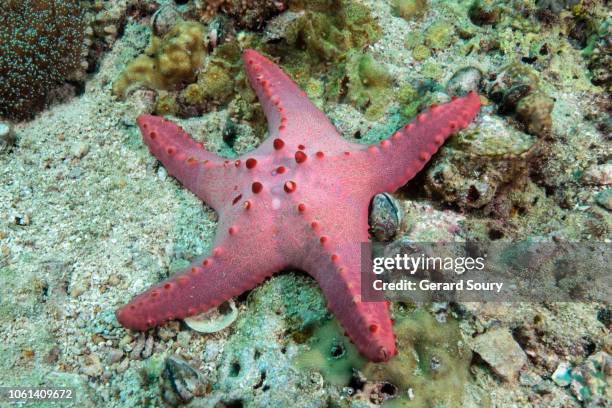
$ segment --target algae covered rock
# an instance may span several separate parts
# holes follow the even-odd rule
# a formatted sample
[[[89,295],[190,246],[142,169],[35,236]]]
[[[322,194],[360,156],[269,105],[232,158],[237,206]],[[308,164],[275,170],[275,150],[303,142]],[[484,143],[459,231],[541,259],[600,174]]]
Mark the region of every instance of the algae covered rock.
[[[499,104],[501,112],[512,112],[516,107],[519,100],[539,88],[539,75],[534,69],[526,65],[518,63],[514,63],[506,66],[499,72],[495,81],[491,84],[489,94],[492,100]]]
[[[265,23],[270,18],[286,9],[288,1],[282,0],[239,0],[215,1],[195,0],[195,6],[196,12],[200,15],[200,19],[204,22],[208,22],[220,12],[222,12],[234,19],[237,25],[242,28],[253,29],[260,29]]]
[[[195,81],[197,73],[202,64],[206,52],[205,47],[204,26],[195,22],[181,22],[175,26],[162,38],[153,36],[149,46],[143,55],[139,56],[129,64],[123,73],[113,85],[113,92],[116,96],[123,97],[129,86],[136,85],[144,85],[151,88],[163,90],[170,90]]]
[[[82,81],[87,67],[87,48],[86,44],[88,23],[84,8],[79,1],[69,0],[9,0],[2,2],[0,9],[0,117],[20,120],[30,118],[45,107],[49,93],[66,81],[73,80]]]
[[[275,44],[268,44],[271,54],[290,56],[296,57],[296,51],[307,53],[306,58],[300,58],[294,62],[312,65],[313,61],[341,61],[348,51],[362,48],[366,45],[375,42],[381,35],[381,29],[367,7],[359,3],[347,0],[330,0],[313,2],[295,1],[291,3],[290,10],[292,18],[288,19],[281,16],[282,28],[277,28]]]
[[[173,94],[163,91],[159,94],[155,104],[154,109],[154,113],[158,115],[177,115],[180,109],[177,103],[176,98]]]
[[[452,44],[455,39],[454,32],[454,28],[452,24],[445,21],[440,21],[442,22],[435,23],[431,25],[426,29],[424,38],[424,42],[430,49],[437,50],[441,50],[446,48]]]
[[[502,69],[493,83],[490,84],[489,93],[491,99],[498,103],[500,112],[506,114],[516,114],[516,118],[523,126],[527,133],[541,137],[549,135],[552,129],[552,112],[554,105],[554,99],[545,94],[540,88],[538,73],[533,69],[523,64],[513,63]]]
[[[411,20],[419,18],[425,15],[428,8],[428,4],[427,0],[395,0],[393,4],[393,11],[399,16],[406,20]]]
[[[148,53],[136,59],[114,85],[113,92],[120,97],[130,85],[137,83],[170,92],[166,94],[161,93],[156,102],[155,113],[191,117],[226,106],[233,120],[246,121],[256,128],[266,128],[259,107],[244,74],[241,57],[242,50],[246,47],[258,49],[279,62],[283,68],[308,94],[319,107],[328,99],[347,99],[358,108],[363,109],[370,118],[379,118],[391,100],[391,79],[385,67],[360,51],[363,47],[377,40],[382,32],[366,5],[346,0],[332,0],[316,2],[293,1],[288,4],[289,9],[267,23],[263,36],[247,32],[233,33],[229,17],[221,18],[221,14],[212,19],[208,30],[208,48],[213,50],[206,53],[203,39],[193,50],[194,41],[185,42],[177,51],[178,55],[169,61],[177,61],[190,54],[192,65],[183,71],[167,70],[168,76],[159,71],[159,61],[166,52],[163,45],[176,43],[175,36],[182,38],[195,32],[194,28],[198,26],[198,37],[202,36],[204,28],[196,22],[180,23],[162,38],[153,37]],[[224,21],[221,31],[232,34],[219,36],[219,21]]]
[[[187,103],[195,105],[208,101],[218,104],[223,104],[229,101],[239,90],[236,86],[236,78],[243,76],[241,69],[241,50],[236,42],[228,42],[216,48],[208,59],[206,66],[202,69],[198,75],[196,83],[189,86],[181,93]]]
[[[430,57],[431,53],[429,48],[423,44],[420,44],[415,46],[412,50],[412,55],[415,61],[423,61]]]
[[[480,335],[475,338],[472,345],[473,350],[478,354],[491,366],[495,373],[506,381],[512,381],[516,379],[520,370],[527,362],[527,357],[525,353],[513,338],[509,330],[501,328],[497,328]]]
[[[516,108],[517,118],[525,127],[526,131],[530,134],[536,135],[542,137],[550,134],[552,127],[552,119],[551,115],[555,100],[539,92],[533,93],[521,99],[518,103]]]
[[[476,25],[482,26],[483,25],[494,25],[500,20],[501,12],[501,6],[497,0],[475,0],[470,7],[468,13],[470,20]]]
[[[434,196],[448,203],[452,203],[462,208],[481,208],[491,202],[500,188],[525,173],[526,167],[525,156],[535,144],[536,139],[507,125],[504,120],[495,116],[484,115],[478,126],[460,133],[442,148],[440,154],[425,174],[425,190]]]
[[[370,119],[376,119],[382,116],[385,108],[391,101],[393,96],[391,90],[392,79],[385,66],[377,62],[370,54],[354,53],[349,59],[346,65],[348,84],[348,100],[357,107],[365,110],[365,116]]]
[[[254,93],[246,81],[241,58],[241,44],[235,40],[229,40],[219,45],[207,56],[204,64],[197,75],[197,79],[194,83],[190,84],[177,95],[178,115],[187,117],[194,116],[213,110],[220,106],[227,107],[233,120],[255,122],[254,126],[259,126],[263,129],[264,122],[261,110],[256,102]]]
[[[455,72],[448,82],[446,89],[448,95],[455,96],[464,96],[471,91],[478,92],[482,81],[482,73],[477,67],[464,67]]]
[[[580,0],[537,0],[536,4],[540,11],[548,11],[553,13],[558,14],[565,9],[567,9],[580,3]]]
[[[609,18],[603,22],[591,40],[592,44],[584,52],[588,58],[588,67],[591,72],[591,79],[594,84],[602,86],[609,92],[612,88],[612,18]]]

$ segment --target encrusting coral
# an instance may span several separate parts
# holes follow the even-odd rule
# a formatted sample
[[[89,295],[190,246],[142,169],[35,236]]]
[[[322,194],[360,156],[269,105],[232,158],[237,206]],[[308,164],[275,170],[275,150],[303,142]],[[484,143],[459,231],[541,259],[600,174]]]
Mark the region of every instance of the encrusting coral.
[[[86,59],[87,53],[86,39],[88,34],[88,25],[85,11],[78,0],[8,0],[3,2],[0,8],[0,116],[19,120],[31,118],[34,114],[44,108],[47,103],[47,96],[51,90],[68,80],[83,80],[87,65]]]
[[[206,50],[205,45],[204,26],[196,22],[181,22],[175,26],[162,38],[152,36],[150,44],[144,54],[138,57],[129,64],[123,73],[113,85],[113,92],[116,96],[123,97],[129,86],[136,84],[141,84],[156,89],[169,90],[195,81],[199,70],[202,65]]]

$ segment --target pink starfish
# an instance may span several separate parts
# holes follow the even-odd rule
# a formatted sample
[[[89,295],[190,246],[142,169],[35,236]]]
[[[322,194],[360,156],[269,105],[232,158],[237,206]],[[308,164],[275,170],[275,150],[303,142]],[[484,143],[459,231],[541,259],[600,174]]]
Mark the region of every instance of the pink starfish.
[[[268,121],[270,138],[254,151],[234,161],[226,160],[205,150],[176,125],[160,117],[144,115],[137,120],[145,142],[171,175],[216,210],[219,216],[218,230],[211,254],[194,262],[187,270],[149,289],[116,312],[119,322],[127,328],[145,330],[169,320],[196,315],[252,288],[274,273],[290,267],[305,270],[316,279],[328,301],[328,305],[360,352],[371,361],[386,361],[397,353],[387,304],[383,302],[361,302],[360,243],[368,241],[368,207],[372,197],[377,193],[394,191],[416,175],[450,135],[471,122],[481,107],[479,97],[473,93],[418,115],[416,120],[376,146],[354,144],[342,138],[324,114],[312,104],[296,84],[273,63],[255,51],[247,49],[243,56],[248,77],[262,105]]]

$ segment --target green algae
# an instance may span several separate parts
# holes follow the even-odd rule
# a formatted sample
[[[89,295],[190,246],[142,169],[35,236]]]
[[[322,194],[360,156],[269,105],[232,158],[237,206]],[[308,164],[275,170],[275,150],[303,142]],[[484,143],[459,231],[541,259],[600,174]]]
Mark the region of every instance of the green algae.
[[[177,103],[175,95],[164,92],[159,94],[157,99],[155,103],[154,113],[160,115],[169,115],[176,116],[179,111],[179,107]]]
[[[450,317],[443,323],[438,322],[431,314],[421,309],[404,308],[400,313],[395,312],[398,306],[394,304],[393,309],[396,320],[394,328],[397,338],[398,355],[386,363],[368,363],[361,369],[368,381],[387,382],[398,388],[397,397],[387,400],[382,406],[387,407],[402,407],[408,404],[412,407],[461,407],[464,387],[468,380],[471,352],[462,342],[458,322]],[[409,392],[414,396],[410,399]]]
[[[412,50],[412,54],[413,58],[417,61],[423,61],[430,57],[431,53],[429,48],[423,44],[420,44],[415,46]]]
[[[326,382],[338,386],[347,386],[355,368],[359,369],[365,364],[365,359],[361,357],[354,345],[350,343],[348,338],[342,334],[341,328],[336,319],[331,319],[316,328],[309,342],[310,350],[298,355],[295,360],[295,366],[301,370],[316,370],[320,372]]]
[[[385,107],[389,105],[394,96],[392,92],[392,80],[390,75],[384,65],[377,63],[370,54],[354,53],[349,57],[346,67],[348,82],[348,100],[357,107],[364,110],[366,118],[373,120],[380,118],[384,113]]]
[[[183,91],[183,96],[188,103],[194,104],[201,103],[206,100],[219,105],[227,103],[234,94],[240,92],[240,88],[245,86],[240,81],[240,79],[244,80],[244,75],[241,71],[241,54],[240,47],[237,41],[230,41],[216,48],[208,59],[207,64],[198,75],[196,84],[197,88],[195,86],[188,90]]]
[[[338,386],[346,386],[357,369],[361,372],[366,382],[363,392],[369,392],[374,384],[388,383],[398,388],[397,397],[386,401],[383,405],[387,407],[400,407],[407,403],[410,389],[415,398],[410,402],[416,407],[443,406],[453,407],[459,406],[462,399],[464,385],[468,379],[468,370],[472,352],[462,345],[458,322],[453,319],[441,324],[428,312],[416,308],[413,304],[399,302],[393,305],[394,324],[399,354],[387,363],[377,363],[367,362],[343,334],[341,328],[335,319],[327,320],[316,328],[308,342],[311,349],[298,355],[293,362],[298,370],[314,370],[320,372],[326,382]]]
[[[442,51],[454,45],[457,40],[456,31],[453,24],[447,21],[440,21],[429,25],[422,34],[417,32],[411,32],[406,38],[404,43],[406,47],[411,50],[413,59],[418,62],[423,62],[437,52]],[[440,77],[442,72],[438,64],[434,63],[424,70],[430,72],[429,77],[434,78]]]
[[[420,18],[424,16],[428,8],[428,4],[427,0],[395,0],[393,4],[393,10],[395,14],[399,16],[408,21]]]
[[[416,117],[423,103],[422,95],[419,94],[418,90],[411,85],[407,84],[400,88],[397,95],[398,101],[400,102],[401,108],[400,112],[402,116],[406,121]]]
[[[424,42],[430,49],[439,50],[443,49],[450,46],[455,40],[454,29],[453,25],[446,21],[442,21],[433,24],[428,27],[425,32]]]
[[[157,384],[160,380],[162,371],[164,367],[164,357],[159,355],[155,355],[150,358],[146,360],[145,364],[140,368],[140,374],[144,383],[149,385],[153,385]]]

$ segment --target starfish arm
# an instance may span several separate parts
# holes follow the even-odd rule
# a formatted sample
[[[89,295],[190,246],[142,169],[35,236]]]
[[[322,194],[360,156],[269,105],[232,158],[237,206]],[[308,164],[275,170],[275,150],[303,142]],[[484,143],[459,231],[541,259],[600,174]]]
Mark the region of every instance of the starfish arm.
[[[137,123],[140,129],[145,143],[149,148],[150,152],[160,161],[170,175],[174,177],[206,203],[217,210],[228,198],[229,191],[227,187],[230,183],[231,175],[228,171],[229,166],[227,161],[213,153],[206,151],[201,144],[196,142],[182,129],[177,125],[161,117],[149,115],[142,115],[137,118]]]
[[[343,151],[353,145],[340,137],[332,123],[328,119],[308,98],[305,92],[300,89],[290,77],[286,74],[274,63],[254,50],[246,50],[243,55],[243,59],[248,79],[262,106],[268,122],[269,133],[272,139],[277,138],[294,149],[310,135],[337,135],[326,140],[328,144],[328,151]]]
[[[300,249],[299,254],[291,263],[307,272],[317,280],[328,302],[328,307],[340,322],[349,337],[363,355],[373,361],[387,361],[397,352],[387,302],[362,302],[361,262],[371,263],[370,247],[361,243],[369,243],[367,218],[368,210],[368,202],[350,193],[351,185],[339,185],[336,192],[342,199],[334,203],[334,207],[330,208],[330,202],[313,199],[312,194],[304,195],[296,189],[295,198],[301,203],[298,211],[304,227],[295,229],[291,235],[298,238]],[[287,236],[286,242],[292,238]]]
[[[395,133],[390,139],[383,140],[379,146],[367,146],[355,157],[368,165],[369,169],[375,169],[377,175],[370,172],[369,176],[385,180],[385,183],[370,183],[373,187],[372,195],[385,191],[392,192],[405,184],[417,174],[450,136],[458,130],[467,127],[477,114],[480,108],[480,98],[476,93],[470,92],[467,96],[459,98],[440,106],[432,106],[429,111],[418,115],[416,120]]]
[[[184,271],[150,288],[133,299],[117,311],[117,319],[124,327],[141,331],[154,327],[170,320],[180,319],[202,313],[256,286],[284,266],[273,254],[271,249],[267,250],[264,243],[259,242],[260,254],[267,254],[259,257],[252,253],[248,256],[239,256],[241,249],[245,244],[241,240],[232,238],[227,233],[222,244],[216,245],[208,257],[200,258]]]
[[[334,246],[332,241],[328,246],[315,242],[311,251],[307,253],[302,265],[316,279],[328,301],[328,307],[340,322],[346,333],[362,355],[375,362],[386,361],[396,354],[396,347],[387,302],[370,302],[362,301],[361,280],[361,259],[372,260],[367,245],[362,245],[358,242],[350,242]],[[368,237],[363,237],[365,243]],[[365,249],[369,253],[362,253]]]

